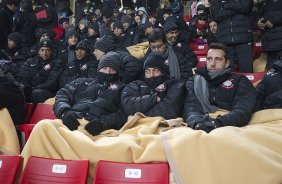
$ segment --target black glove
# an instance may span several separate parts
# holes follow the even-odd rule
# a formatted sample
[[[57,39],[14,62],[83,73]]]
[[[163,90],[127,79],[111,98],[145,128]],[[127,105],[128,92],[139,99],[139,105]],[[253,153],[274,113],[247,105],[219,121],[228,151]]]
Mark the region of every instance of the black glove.
[[[98,93],[98,98],[102,98],[108,101],[114,105],[117,106],[120,104],[120,91],[117,87],[117,89],[106,89],[102,91],[100,91],[99,95]]]
[[[196,124],[194,128],[196,130],[202,130],[206,132],[207,133],[208,133],[214,129],[215,129],[215,126],[213,122],[211,121],[206,121],[197,123]]]
[[[74,112],[70,110],[69,110],[65,112],[62,118],[63,124],[68,127],[71,131],[76,130],[80,124],[76,117]]]
[[[103,130],[103,124],[99,118],[96,119],[91,121],[86,125],[84,129],[89,133],[94,136],[100,134]]]

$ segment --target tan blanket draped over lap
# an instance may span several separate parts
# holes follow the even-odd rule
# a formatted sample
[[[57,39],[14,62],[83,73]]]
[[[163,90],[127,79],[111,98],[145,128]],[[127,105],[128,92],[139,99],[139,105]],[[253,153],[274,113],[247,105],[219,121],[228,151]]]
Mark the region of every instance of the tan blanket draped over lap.
[[[20,153],[20,147],[17,135],[16,130],[10,115],[8,110],[5,108],[1,109],[0,110],[0,155],[19,155]]]
[[[250,125],[241,128],[233,127],[225,127],[217,129],[208,134],[202,131],[195,131],[187,127],[183,127],[184,124],[181,118],[173,120],[165,120],[161,117],[147,117],[137,112],[125,125],[120,131],[111,130],[105,131],[100,136],[90,136],[83,128],[86,122],[85,120],[81,120],[81,125],[77,131],[70,131],[62,124],[60,120],[44,120],[37,124],[22,152],[25,164],[30,155],[62,159],[89,159],[91,163],[89,174],[88,183],[92,183],[92,179],[97,161],[102,159],[113,161],[138,163],[157,161],[168,161],[176,182],[180,184],[272,184],[278,184],[282,182],[282,109],[273,109],[258,112],[253,115]]]

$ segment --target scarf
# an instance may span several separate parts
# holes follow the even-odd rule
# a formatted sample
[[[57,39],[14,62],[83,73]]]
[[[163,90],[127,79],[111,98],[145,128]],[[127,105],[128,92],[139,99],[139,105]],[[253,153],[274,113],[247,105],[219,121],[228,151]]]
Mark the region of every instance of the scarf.
[[[73,49],[72,46],[68,46],[68,63],[72,62],[75,58],[75,49]],[[75,46],[73,47],[75,48]]]
[[[168,61],[170,74],[170,78],[174,78],[180,80],[181,78],[179,65],[177,57],[174,51],[173,50],[172,46],[167,44],[167,53],[165,54],[168,54]]]
[[[194,88],[195,94],[197,98],[200,102],[203,110],[205,114],[208,113],[212,113],[218,110],[219,108],[210,104],[209,99],[209,92],[208,85],[207,81],[204,76],[200,75],[196,75],[194,79]],[[229,73],[232,70],[228,69],[230,68],[222,70],[213,72],[209,72],[208,75],[211,80],[216,78],[216,77],[224,75],[225,73]]]

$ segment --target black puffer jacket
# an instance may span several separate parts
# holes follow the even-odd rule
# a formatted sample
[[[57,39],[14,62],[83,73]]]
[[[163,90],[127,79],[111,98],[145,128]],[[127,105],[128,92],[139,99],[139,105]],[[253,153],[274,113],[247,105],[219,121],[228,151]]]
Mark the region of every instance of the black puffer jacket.
[[[117,129],[121,128],[126,121],[126,119],[122,110],[120,107],[120,95],[121,91],[124,87],[124,84],[120,82],[109,83],[105,83],[100,81],[96,78],[88,78],[82,79],[83,78],[73,81],[61,89],[57,92],[55,100],[54,109],[55,114],[58,118],[62,118],[63,113],[67,110],[72,110],[76,114],[77,119],[84,118],[90,121],[94,117],[98,117],[102,119],[104,129],[114,128]],[[100,97],[106,91],[108,98]]]
[[[158,95],[156,90],[151,88],[143,81],[134,81],[124,88],[121,98],[122,102],[123,109],[127,116],[133,115],[137,112],[141,112],[148,116],[161,116],[167,119],[177,118],[182,116],[183,105],[184,97],[184,84],[174,79],[165,81],[164,86],[165,92],[164,90],[165,95],[160,102],[157,102],[157,97]]]
[[[22,69],[22,70],[19,75],[19,82],[20,82],[26,87],[24,88],[29,88],[44,89],[52,92],[56,92],[58,90],[59,78],[64,67],[64,65],[62,61],[56,59],[44,60],[38,56],[34,58],[32,58],[27,60]]]
[[[257,93],[256,110],[268,109],[277,108],[282,108],[282,60],[277,60],[274,64],[272,68],[268,71],[261,82],[257,88]]]
[[[222,122],[223,126],[238,126],[238,127],[246,125],[249,121],[251,117],[255,104],[255,91],[253,86],[251,82],[245,76],[236,74],[226,73],[212,80],[208,80],[206,75],[200,74],[206,78],[208,83],[209,91],[209,102],[213,105],[226,110],[231,111],[227,114],[217,118]],[[183,117],[190,127],[194,127],[193,121],[194,122],[198,121],[195,119],[200,117],[198,116],[203,116],[204,114],[200,101],[196,97],[194,89],[194,76],[187,81],[186,85],[187,93],[185,101]],[[196,70],[196,74],[203,73],[207,73],[204,68],[200,68],[202,69]]]
[[[139,79],[140,76],[143,71],[143,63],[135,57],[129,54],[130,53],[122,50],[118,50],[116,51],[115,51],[119,56],[118,60],[119,59],[121,63],[121,70],[119,73],[120,79],[122,82],[127,84],[135,80]]]
[[[282,0],[276,0],[278,1],[271,0],[267,0],[262,9],[262,16],[265,20],[269,20],[274,26],[273,28],[266,28],[264,32],[263,33],[262,42],[262,46],[265,51],[272,51],[281,50],[282,48]]]
[[[211,10],[213,18],[218,24],[217,33],[217,41],[221,43],[227,44],[246,43],[252,41],[252,36],[251,23],[249,15],[252,7],[252,0],[228,0],[224,1],[220,0],[213,0],[211,3]]]
[[[80,61],[76,59],[74,61],[67,63],[60,77],[60,88],[61,88],[72,81],[79,78],[95,78],[97,74],[98,61],[93,57],[92,56],[90,57],[84,58],[84,59]]]
[[[5,6],[4,7],[0,9],[0,23],[0,49],[2,49],[6,50],[7,48],[7,41],[8,35],[12,32],[12,28],[13,20],[12,22],[13,15],[14,13],[9,9]]]

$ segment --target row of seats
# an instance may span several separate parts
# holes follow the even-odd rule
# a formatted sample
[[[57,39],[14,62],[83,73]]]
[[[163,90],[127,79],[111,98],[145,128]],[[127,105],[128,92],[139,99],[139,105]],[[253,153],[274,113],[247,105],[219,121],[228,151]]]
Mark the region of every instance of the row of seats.
[[[28,160],[26,165],[22,173],[19,173],[19,168],[22,163],[23,158],[20,156],[0,156],[0,184],[13,184],[15,181],[18,174],[20,174],[19,184],[28,184],[32,183],[43,184],[57,183],[80,184],[86,184],[89,170],[90,160],[69,160],[55,159],[31,156]],[[149,163],[127,163],[115,162],[100,160],[97,163],[93,181],[93,184],[118,184],[125,183],[129,184],[144,183],[165,184],[169,184],[169,168],[168,163],[163,162]]]

